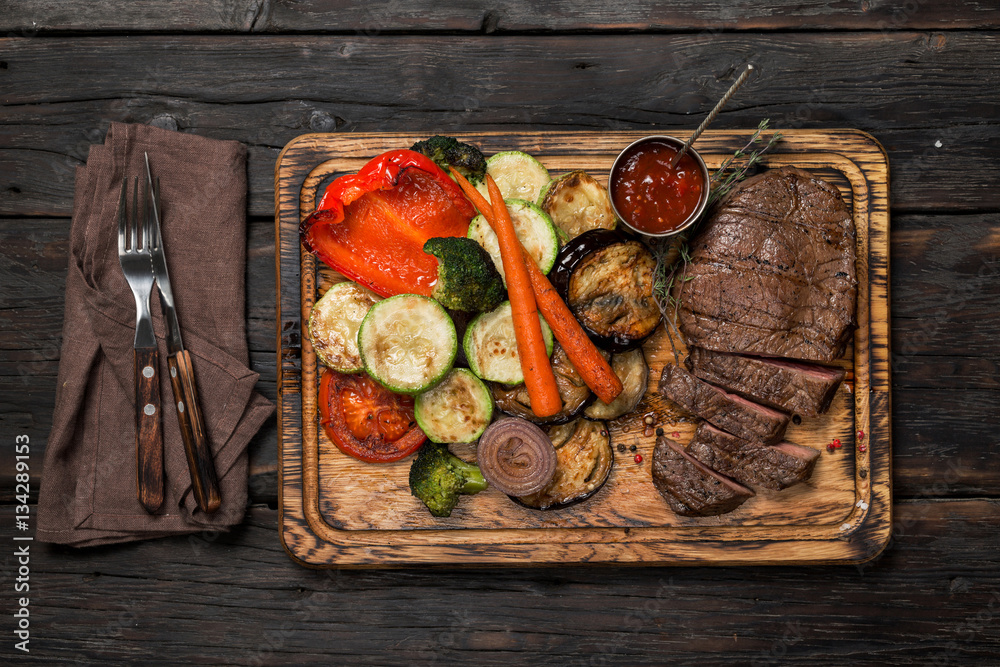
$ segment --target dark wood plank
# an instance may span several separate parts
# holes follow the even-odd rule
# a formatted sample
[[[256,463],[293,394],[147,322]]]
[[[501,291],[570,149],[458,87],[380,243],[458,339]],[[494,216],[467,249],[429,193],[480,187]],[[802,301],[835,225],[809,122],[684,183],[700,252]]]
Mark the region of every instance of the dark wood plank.
[[[734,5],[723,1],[662,3],[646,0],[624,4],[616,2],[537,4],[508,0],[491,2],[469,1],[444,5],[430,1],[388,3],[383,6],[358,1],[320,0],[285,2],[270,0],[217,0],[179,5],[168,0],[138,3],[119,3],[52,0],[21,0],[3,17],[0,29],[30,35],[72,31],[154,32],[159,31],[226,32],[339,32],[373,34],[404,31],[423,32],[431,31],[499,33],[515,31],[598,30],[625,31],[835,29],[871,30],[984,28],[1000,26],[997,7],[980,0],[964,0],[952,3],[941,0],[926,0],[903,5],[876,0],[864,3],[809,0],[802,2],[779,1]]]
[[[949,374],[956,381],[967,381],[974,385],[995,388],[989,377],[996,377],[991,371],[1000,361],[1000,350],[996,343],[997,314],[1000,293],[1000,213],[970,216],[897,216],[893,219],[891,275],[892,279],[892,351],[894,364],[902,366],[930,355],[944,355],[955,358],[980,358],[983,364],[975,368],[960,362]]]
[[[923,500],[896,504],[893,544],[877,561],[856,567],[706,568],[417,569],[396,571],[313,571],[295,566],[278,545],[278,512],[256,506],[231,534],[206,533],[122,546],[76,550],[31,543],[31,621],[33,630],[30,654],[19,656],[21,662],[123,662],[156,656],[158,663],[327,664],[443,663],[493,665],[539,662],[546,664],[663,664],[665,655],[677,663],[754,664],[803,663],[824,665],[869,664],[876,655],[878,664],[985,664],[993,661],[1000,636],[1000,555],[983,545],[994,543],[1000,522],[996,500],[945,501]],[[12,508],[1,509],[0,519],[10,525]]]
[[[848,33],[726,34],[523,37],[271,37],[187,36],[2,40],[4,103],[0,108],[0,215],[67,216],[71,212],[73,172],[85,159],[89,145],[101,141],[110,121],[144,122],[215,137],[240,140],[250,146],[250,212],[261,216],[273,214],[273,165],[279,149],[301,133],[398,130],[434,132],[489,129],[645,129],[687,134],[726,88],[739,65],[753,60],[759,71],[717,121],[716,128],[750,128],[767,116],[780,128],[856,127],[874,133],[890,152],[892,209],[984,211],[1000,208],[999,126],[992,91],[1000,82],[1000,34],[958,31],[933,38],[922,32]]]

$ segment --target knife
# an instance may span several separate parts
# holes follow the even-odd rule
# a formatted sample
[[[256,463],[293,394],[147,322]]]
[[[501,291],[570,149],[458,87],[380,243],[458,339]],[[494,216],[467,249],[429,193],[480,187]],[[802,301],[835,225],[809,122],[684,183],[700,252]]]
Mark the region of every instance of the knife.
[[[197,393],[191,355],[184,348],[162,242],[159,194],[159,180],[154,188],[148,157],[145,153],[147,177],[152,195],[153,226],[152,253],[153,271],[158,289],[167,332],[168,367],[184,446],[196,502],[201,510],[207,513],[214,513],[222,503],[212,454],[208,442]]]

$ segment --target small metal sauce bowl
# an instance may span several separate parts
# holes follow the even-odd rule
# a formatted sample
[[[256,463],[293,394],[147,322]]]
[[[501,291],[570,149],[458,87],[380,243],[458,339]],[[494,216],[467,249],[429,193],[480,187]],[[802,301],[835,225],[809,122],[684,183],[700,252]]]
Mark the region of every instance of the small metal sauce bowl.
[[[644,231],[633,226],[617,208],[614,202],[615,175],[620,162],[629,151],[638,145],[648,142],[656,141],[672,145],[678,150],[682,148],[685,142],[675,137],[664,135],[651,135],[634,141],[622,150],[614,162],[609,173],[608,188],[613,210],[620,221],[633,231],[644,236],[656,238],[673,236],[683,231],[696,222],[703,213],[707,205],[710,191],[710,175],[706,164],[703,159],[693,147],[688,147],[686,154],[691,156],[698,165],[703,180],[703,190],[698,205],[683,223],[676,228],[667,232],[655,233]]]

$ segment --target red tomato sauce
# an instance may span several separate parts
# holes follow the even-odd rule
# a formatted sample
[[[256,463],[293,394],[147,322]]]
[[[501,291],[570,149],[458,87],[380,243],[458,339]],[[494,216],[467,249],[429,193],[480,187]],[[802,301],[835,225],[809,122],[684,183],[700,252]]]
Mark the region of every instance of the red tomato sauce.
[[[706,185],[696,160],[686,153],[673,170],[669,166],[678,150],[675,146],[664,141],[650,140],[632,147],[619,161],[611,178],[611,195],[616,209],[633,228],[647,233],[658,234],[672,231],[681,226],[698,207]]]

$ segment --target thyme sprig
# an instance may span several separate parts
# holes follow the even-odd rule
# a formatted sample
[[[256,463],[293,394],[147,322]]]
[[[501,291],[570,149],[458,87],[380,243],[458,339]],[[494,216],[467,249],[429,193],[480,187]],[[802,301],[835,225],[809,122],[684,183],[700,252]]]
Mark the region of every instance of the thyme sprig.
[[[782,137],[781,132],[773,132],[766,145],[759,149],[753,148],[761,139],[761,134],[768,129],[770,119],[764,119],[759,124],[756,130],[746,145],[735,151],[733,155],[728,158],[711,177],[711,187],[706,212],[717,201],[724,196],[739,182],[744,179],[749,171],[760,161],[761,157],[777,143]],[[733,163],[746,156],[746,160],[734,168]]]
[[[732,190],[761,160],[762,156],[782,138],[781,132],[774,132],[763,147],[756,148],[769,126],[769,119],[763,119],[746,144],[725,160],[710,178],[710,192],[706,208],[700,219],[683,232],[673,237],[659,240],[651,245],[656,261],[653,295],[664,321],[668,327],[668,336],[675,358],[678,358],[673,335],[680,337],[676,324],[676,318],[681,302],[684,286],[692,278],[685,273],[691,261],[689,240],[707,217],[714,204]]]

